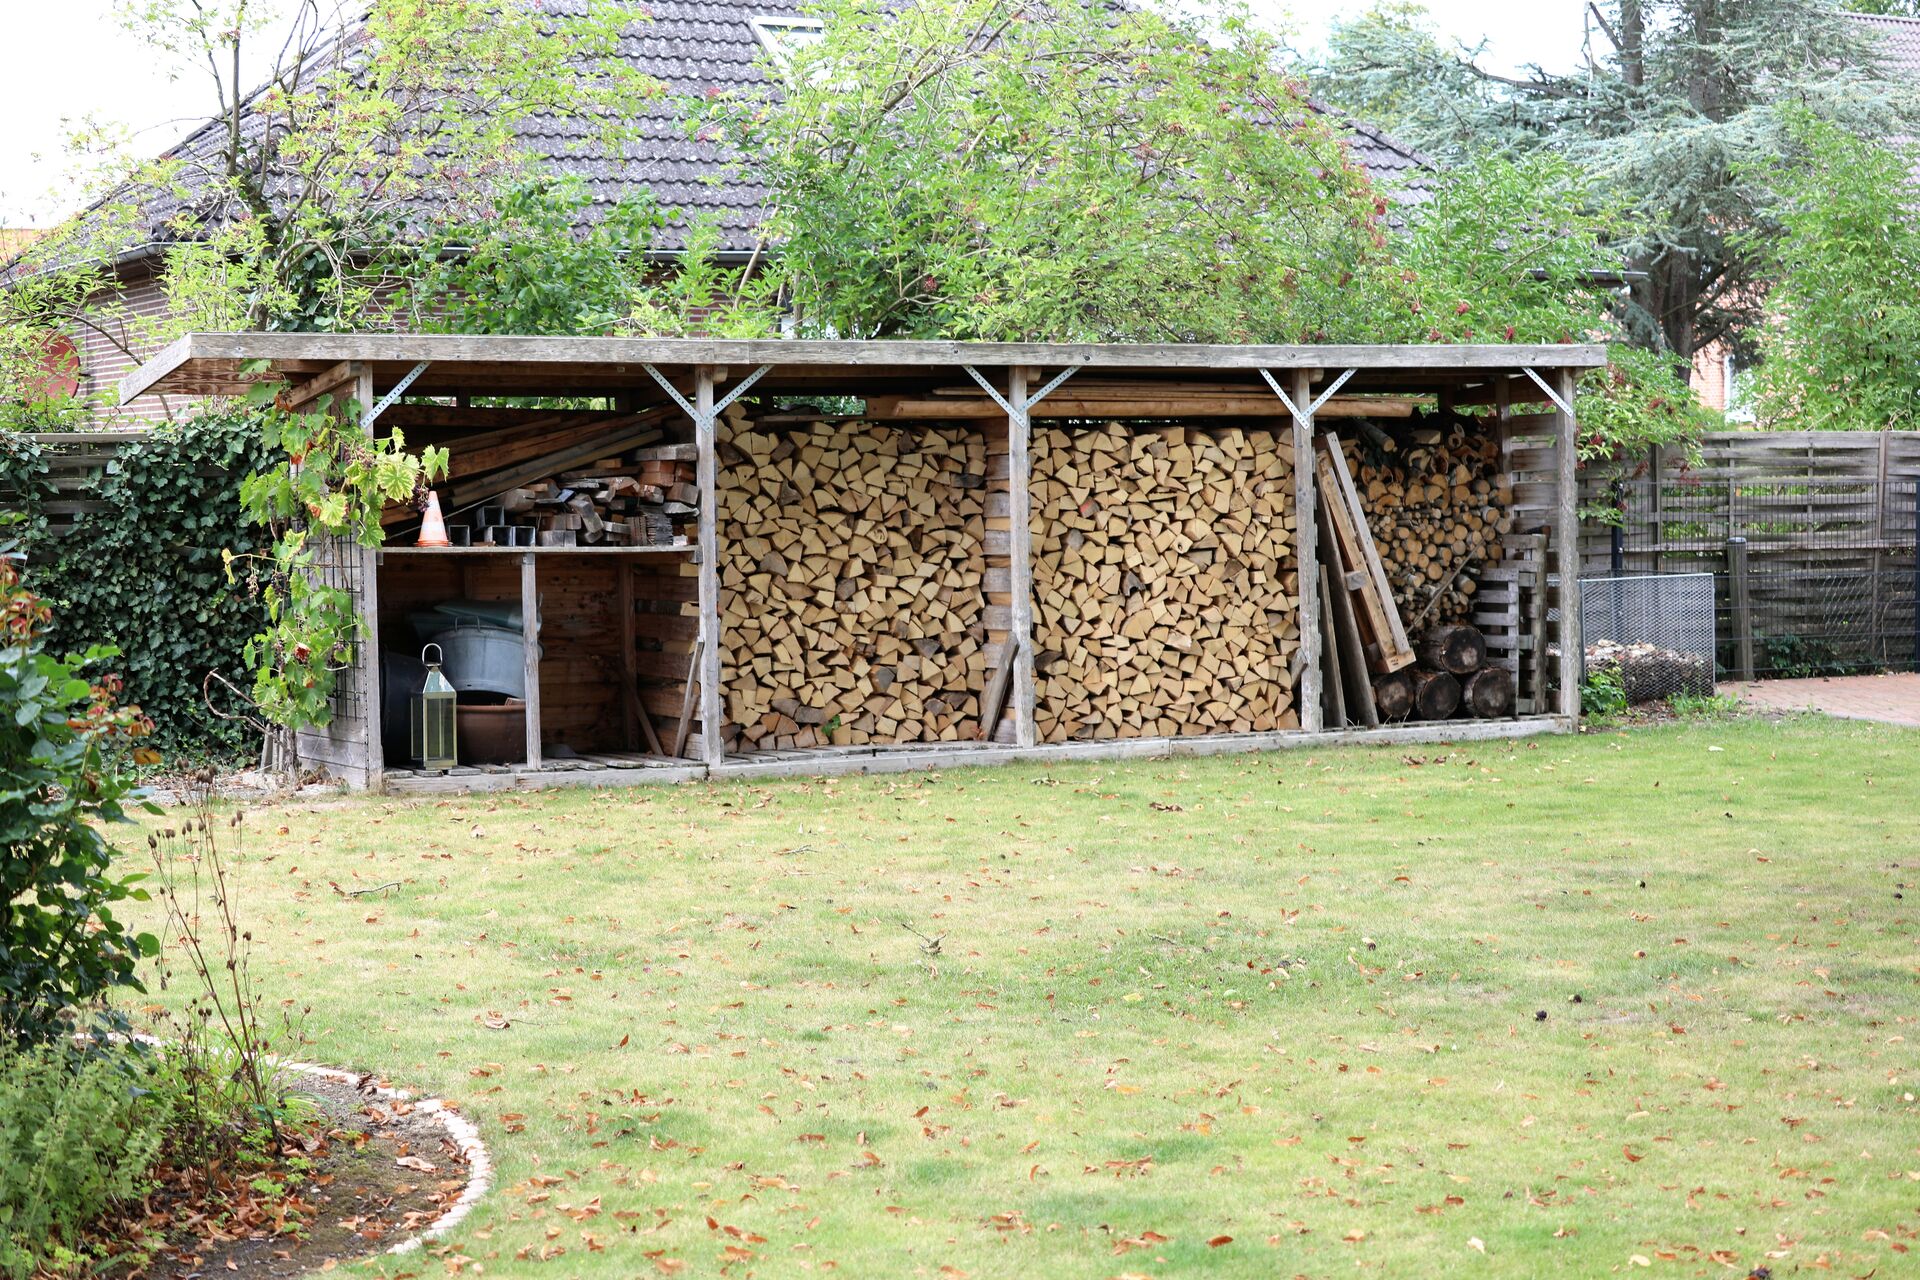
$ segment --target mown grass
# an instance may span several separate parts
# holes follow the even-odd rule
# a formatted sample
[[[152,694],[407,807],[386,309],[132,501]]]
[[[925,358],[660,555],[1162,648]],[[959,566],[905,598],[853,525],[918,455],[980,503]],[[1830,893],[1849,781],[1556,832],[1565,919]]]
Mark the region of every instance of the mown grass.
[[[1200,760],[424,801],[368,800],[269,807],[250,813],[241,881],[267,997],[312,1005],[303,1053],[457,1100],[480,1124],[500,1163],[500,1187],[439,1256],[360,1264],[384,1276],[465,1268],[493,1275],[1035,1276],[1554,1275],[1833,1267],[1837,1274],[1910,1274],[1920,1218],[1917,734],[1802,717],[1469,746],[1314,751]]]

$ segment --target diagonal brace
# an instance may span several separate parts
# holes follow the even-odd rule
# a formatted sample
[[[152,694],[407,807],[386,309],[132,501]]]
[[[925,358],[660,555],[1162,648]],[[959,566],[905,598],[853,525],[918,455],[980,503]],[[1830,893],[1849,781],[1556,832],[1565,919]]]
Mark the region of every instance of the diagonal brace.
[[[1353,376],[1355,370],[1350,368],[1341,372],[1318,397],[1311,400],[1304,410],[1294,402],[1288,393],[1278,382],[1269,370],[1261,368],[1260,373],[1269,386],[1282,401],[1297,422],[1303,425],[1315,413]]]
[[[716,420],[722,412],[739,398],[770,370],[771,365],[762,365],[742,380],[727,394],[715,402],[708,420]],[[701,416],[691,404],[653,364],[646,364],[642,367],[668,395],[677,406],[698,424],[702,421]]]
[[[1573,406],[1565,399],[1545,380],[1531,367],[1525,367],[1523,371],[1561,412],[1570,417],[1574,416]]]
[[[963,365],[972,378],[994,401],[1005,412],[1011,417],[1026,417],[1032,409],[1077,372],[1078,366],[1069,366],[1045,384],[1037,391],[1027,396],[1022,404],[1017,408],[1010,403],[974,365]]]
[[[428,369],[430,361],[422,361],[415,364],[390,391],[373,406],[364,417],[362,425],[369,428],[387,409],[397,402],[418,378]]]

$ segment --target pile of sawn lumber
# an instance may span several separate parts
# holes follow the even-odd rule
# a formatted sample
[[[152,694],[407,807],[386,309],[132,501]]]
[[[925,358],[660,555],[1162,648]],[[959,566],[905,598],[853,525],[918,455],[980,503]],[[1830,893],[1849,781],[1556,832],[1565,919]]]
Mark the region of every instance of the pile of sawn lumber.
[[[736,750],[878,743],[954,741],[978,737],[979,693],[986,683],[983,574],[985,443],[980,433],[959,428],[897,427],[856,421],[803,423],[788,429],[755,429],[738,410],[728,414],[719,434],[718,515],[727,724],[737,728]]]
[[[1112,424],[1093,429],[1046,428],[1033,432],[1032,515],[1038,734],[1044,742],[1274,730],[1298,725],[1293,701],[1298,639],[1292,448],[1289,437],[1268,429],[1170,427],[1131,429]]]
[[[693,444],[666,442],[666,410],[626,413],[453,408],[446,405],[400,405],[392,407],[382,422],[404,428],[409,445],[444,444],[450,448],[449,472],[434,484],[450,529],[467,526],[476,544],[513,538],[499,529],[526,530],[517,545],[657,545],[693,535],[699,509]],[[418,509],[400,503],[387,509],[382,522],[393,533],[418,522]]]

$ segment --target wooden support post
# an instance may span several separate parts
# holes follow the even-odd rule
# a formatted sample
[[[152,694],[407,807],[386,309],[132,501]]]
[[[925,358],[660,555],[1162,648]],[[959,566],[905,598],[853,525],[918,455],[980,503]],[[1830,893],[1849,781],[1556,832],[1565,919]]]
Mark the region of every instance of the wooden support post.
[[[619,668],[622,687],[622,723],[624,748],[631,752],[640,748],[640,720],[644,712],[636,695],[637,672],[634,580],[634,567],[631,561],[621,558],[613,566],[616,582],[614,605],[617,614],[616,629],[621,650]]]
[[[542,768],[542,737],[540,683],[539,603],[535,554],[528,552],[519,556],[520,570],[525,699],[525,741],[526,767],[532,771]]]
[[[710,768],[723,760],[720,635],[719,568],[717,549],[717,460],[714,403],[715,368],[703,365],[696,370],[694,401],[697,451],[697,479],[700,501],[698,520],[700,636],[699,695],[702,746],[701,757]]]
[[[1034,371],[1022,366],[1010,369],[1008,394],[1009,416],[1008,519],[1011,602],[1008,644],[1012,661],[1012,710],[1016,745],[1025,748],[1037,745],[1036,694],[1033,647],[1032,562],[1030,519],[1031,485],[1031,455],[1029,390]]]
[[[1327,569],[1323,563],[1317,573],[1320,598],[1319,617],[1324,637],[1335,637],[1337,642],[1323,645],[1324,670],[1322,684],[1322,701],[1323,723],[1333,728],[1346,728],[1350,722],[1347,712],[1340,645],[1337,641],[1338,633],[1329,602],[1330,596],[1337,593],[1330,591]]]
[[[1735,679],[1749,682],[1755,678],[1750,590],[1748,571],[1748,543],[1744,537],[1730,537],[1725,545],[1729,588],[1729,611],[1733,645]]]
[[[1294,405],[1293,434],[1295,501],[1295,540],[1300,673],[1296,699],[1302,730],[1310,733],[1323,731],[1321,654],[1322,638],[1320,625],[1317,495],[1310,370],[1293,370],[1288,391]]]
[[[1566,407],[1555,406],[1557,482],[1556,560],[1560,579],[1558,592],[1560,652],[1560,713],[1576,721],[1580,713],[1583,646],[1580,624],[1579,563],[1577,426],[1573,412],[1574,378],[1572,371],[1563,369],[1553,374],[1554,388]]]
[[[384,693],[382,676],[378,578],[379,548],[359,547],[361,562],[358,608],[362,634],[355,655],[356,674],[365,711],[364,759],[366,768],[365,787],[374,793],[384,791]],[[350,366],[353,373],[352,384],[362,420],[370,436],[373,427],[366,419],[375,401],[371,365],[356,362]]]

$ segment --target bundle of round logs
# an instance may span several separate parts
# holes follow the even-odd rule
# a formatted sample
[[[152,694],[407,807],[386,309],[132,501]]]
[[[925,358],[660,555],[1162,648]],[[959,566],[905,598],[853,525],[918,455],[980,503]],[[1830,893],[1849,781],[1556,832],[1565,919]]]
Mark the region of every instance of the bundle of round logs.
[[[1440,720],[1462,713],[1479,719],[1507,718],[1515,713],[1515,683],[1512,671],[1486,665],[1486,639],[1472,626],[1448,623],[1431,628],[1414,646],[1420,665],[1377,678],[1373,684],[1376,707],[1382,722],[1407,719]]]

